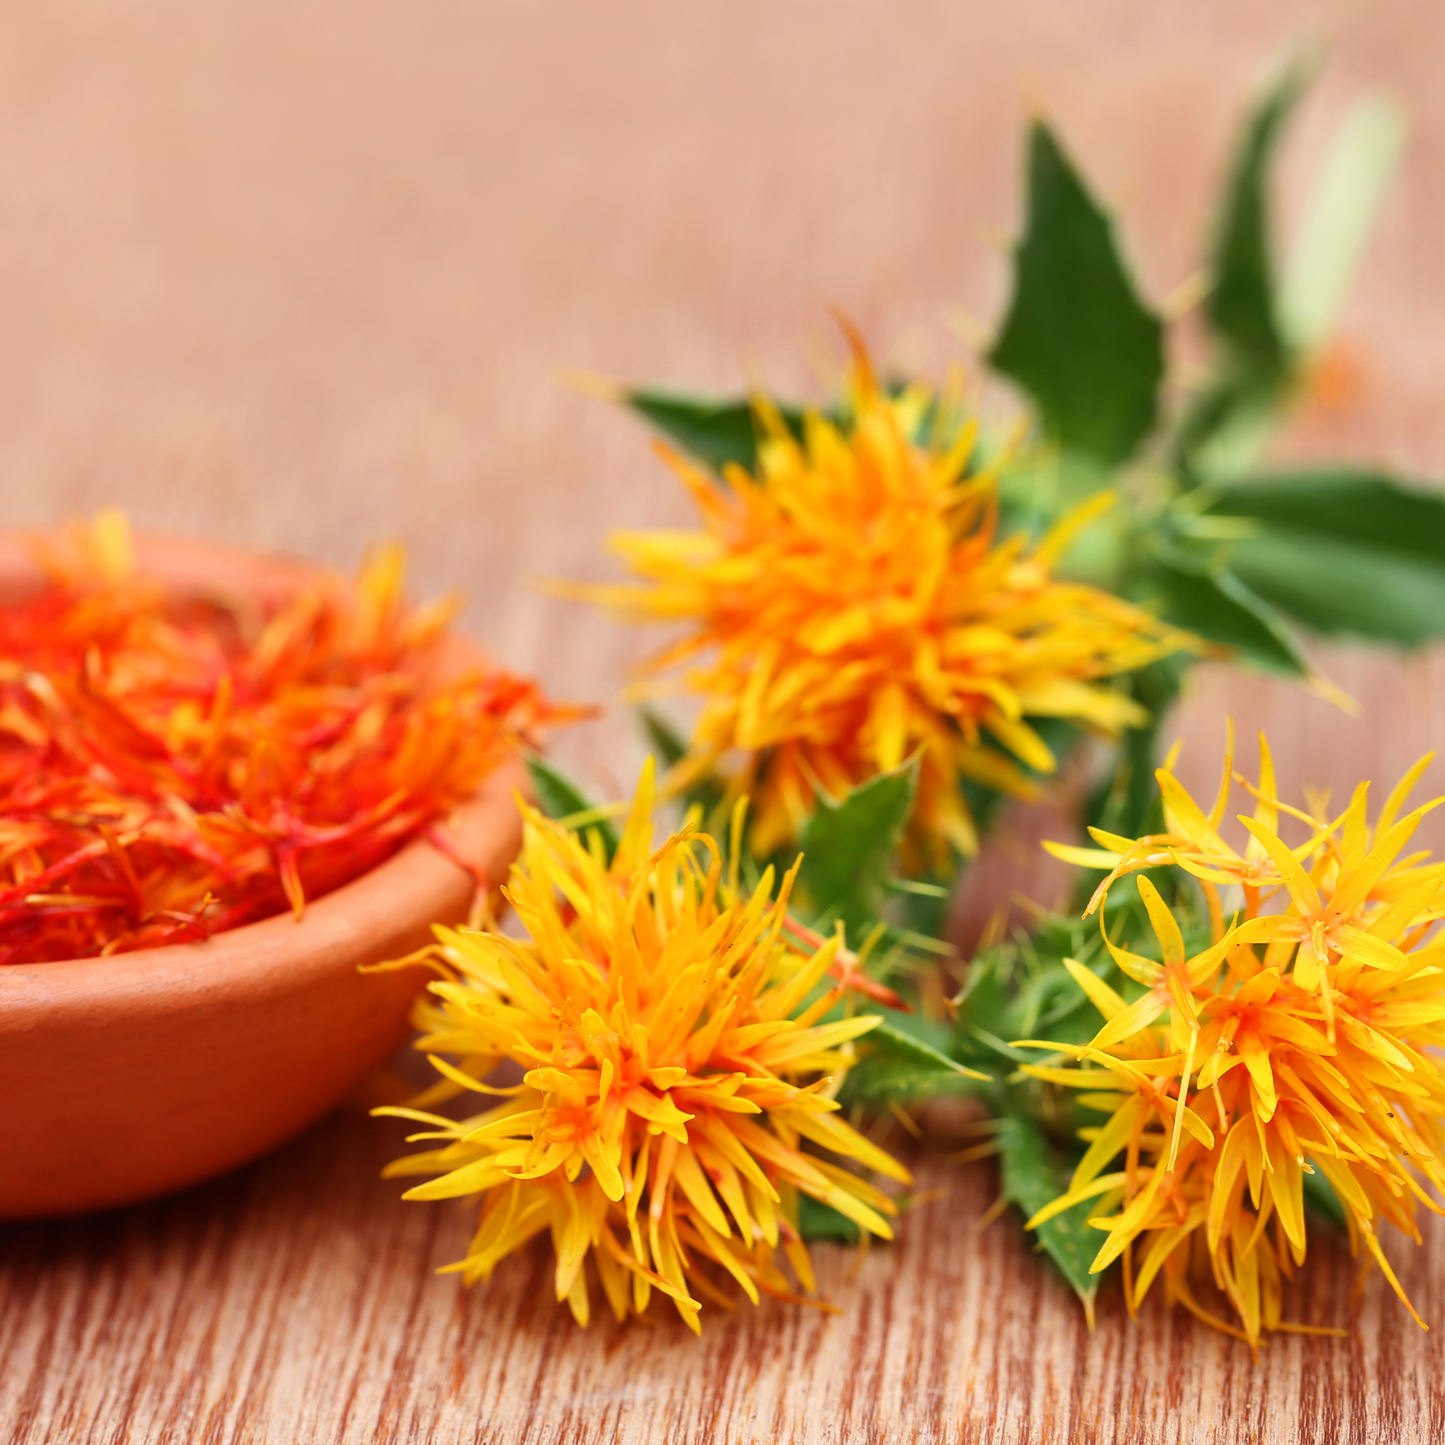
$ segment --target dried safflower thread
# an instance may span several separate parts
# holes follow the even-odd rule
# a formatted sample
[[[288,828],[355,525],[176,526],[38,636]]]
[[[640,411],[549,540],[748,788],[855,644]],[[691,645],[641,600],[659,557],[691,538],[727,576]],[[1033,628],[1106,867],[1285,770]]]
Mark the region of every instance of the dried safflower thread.
[[[136,571],[130,531],[120,513],[106,512],[41,555],[49,580],[40,590],[0,610],[0,965],[92,956],[194,940],[289,909],[361,875],[468,796],[511,747],[562,716],[531,682],[498,670],[473,672],[438,684],[430,674],[455,603],[447,601],[409,610],[402,599],[403,557],[396,547],[376,551],[354,587],[330,578],[269,609],[167,589]]]

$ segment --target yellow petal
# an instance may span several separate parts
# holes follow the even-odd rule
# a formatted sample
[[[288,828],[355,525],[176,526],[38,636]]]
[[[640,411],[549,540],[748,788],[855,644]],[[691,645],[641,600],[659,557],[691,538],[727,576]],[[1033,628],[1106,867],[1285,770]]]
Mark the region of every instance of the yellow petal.
[[[1090,1043],[1092,1049],[1104,1049],[1130,1038],[1158,1018],[1166,1010],[1163,1001],[1151,990],[1108,1021]]]
[[[1111,1020],[1128,1008],[1125,1000],[1096,974],[1072,958],[1064,958],[1064,966],[1106,1020]]]

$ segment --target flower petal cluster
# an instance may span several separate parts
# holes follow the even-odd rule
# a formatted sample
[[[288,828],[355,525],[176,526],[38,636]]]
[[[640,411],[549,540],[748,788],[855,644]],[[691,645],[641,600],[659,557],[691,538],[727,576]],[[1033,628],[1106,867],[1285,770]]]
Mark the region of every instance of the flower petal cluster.
[[[50,584],[0,608],[0,966],[106,954],[193,940],[288,909],[300,915],[306,902],[365,872],[464,800],[516,746],[578,710],[554,707],[529,680],[490,668],[451,676],[443,663],[455,598],[413,609],[404,603],[404,555],[395,546],[377,550],[354,585],[324,577],[289,595],[230,596],[224,588],[192,594],[165,587],[139,570],[125,516],[110,510],[72,533],[69,546],[40,547]]]
[[[798,1298],[775,1256],[780,1247],[805,1291],[815,1282],[798,1229],[798,1194],[826,1202],[872,1234],[888,1239],[894,1202],[839,1159],[906,1183],[908,1171],[842,1120],[830,1095],[851,1063],[851,1042],[880,1022],[875,1014],[820,1021],[850,994],[837,936],[804,955],[784,937],[791,872],[773,897],[773,870],[748,894],[712,838],[687,828],[652,846],[653,773],[649,760],[615,856],[609,862],[594,830],[588,845],[565,826],[526,808],[524,848],[505,892],[530,941],[493,932],[437,929],[439,944],[425,953],[443,972],[419,1010],[420,1042],[446,1080],[440,1094],[474,1091],[503,1101],[459,1122],[413,1107],[378,1110],[422,1122],[439,1146],[395,1162],[386,1174],[436,1176],[404,1196],[422,1201],[481,1194],[480,1226],[457,1269],[467,1283],[487,1279],[498,1262],[536,1235],[549,1231],[556,1257],[555,1292],[584,1326],[591,1310],[587,1261],[618,1320],[645,1310],[654,1291],[667,1296],[694,1331],[705,1299],[731,1307],[730,1291]],[[482,1081],[508,1059],[526,1071],[519,1086],[498,1089]],[[831,971],[846,981],[822,988]]]
[[[976,830],[957,786],[965,778],[1020,796],[1031,793],[1029,774],[1053,771],[1056,759],[1028,718],[1064,718],[1110,735],[1144,719],[1139,705],[1101,682],[1187,644],[1185,639],[1130,603],[1090,586],[1061,581],[1052,572],[1075,534],[1113,500],[1101,493],[1032,546],[1022,535],[999,541],[997,464],[976,459],[977,424],[963,419],[956,390],[935,394],[919,384],[895,395],[877,384],[860,345],[840,420],[809,413],[800,440],[766,400],[755,403],[761,436],[756,474],[727,465],[720,480],[661,448],[698,507],[701,531],[622,533],[612,543],[645,584],[592,589],[588,595],[637,618],[686,623],[688,634],[653,664],[660,669],[697,661],[686,683],[705,700],[679,779],[741,760],[733,785],[755,800],[754,848],[763,857],[795,838],[820,791],[837,796],[918,751],[923,761],[911,836],[933,857],[948,844],[967,855],[977,850]]]
[[[1170,1299],[1255,1346],[1266,1329],[1304,1329],[1281,1320],[1281,1281],[1306,1261],[1305,1177],[1318,1171],[1342,1205],[1354,1252],[1365,1250],[1419,1321],[1379,1244],[1378,1225],[1386,1220],[1418,1243],[1417,1204],[1445,1214],[1425,1185],[1445,1195],[1445,1074],[1430,1051],[1445,1045],[1445,948],[1431,933],[1445,905],[1445,866],[1404,851],[1422,816],[1441,799],[1398,816],[1428,757],[1410,771],[1370,826],[1365,784],[1333,822],[1294,809],[1309,835],[1293,849],[1281,841],[1268,748],[1264,740],[1256,816],[1242,819],[1252,842],[1242,854],[1218,836],[1230,773],[1208,818],[1167,768],[1159,772],[1169,832],[1145,840],[1103,839],[1111,879],[1123,872],[1170,863],[1201,880],[1213,916],[1212,943],[1190,956],[1178,921],[1148,876],[1137,879],[1159,952],[1157,961],[1105,940],[1116,964],[1144,990],[1129,1002],[1093,971],[1071,960],[1067,967],[1106,1020],[1073,1067],[1029,1066],[1038,1078],[1083,1091],[1077,1102],[1108,1115],[1102,1127],[1082,1131],[1089,1144],[1065,1194],[1033,1218],[1032,1225],[1086,1200],[1096,1200],[1093,1225],[1106,1233],[1092,1269],[1123,1259],[1129,1307],[1136,1307],[1160,1274]],[[1201,1271],[1229,1301],[1236,1323],[1217,1318],[1195,1295]],[[1224,927],[1218,889],[1234,885],[1244,908]]]

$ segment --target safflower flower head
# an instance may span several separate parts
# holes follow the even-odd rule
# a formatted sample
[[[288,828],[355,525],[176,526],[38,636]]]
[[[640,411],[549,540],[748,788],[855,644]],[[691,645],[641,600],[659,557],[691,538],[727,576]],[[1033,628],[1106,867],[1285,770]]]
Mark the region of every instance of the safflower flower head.
[[[1423,1326],[1379,1244],[1378,1224],[1386,1220],[1418,1243],[1417,1204],[1445,1214],[1425,1185],[1445,1195],[1445,1076],[1429,1051],[1445,1045],[1445,946],[1431,938],[1445,899],[1445,868],[1421,854],[1400,856],[1421,818],[1439,799],[1398,817],[1406,796],[1430,758],[1411,768],[1370,827],[1365,783],[1334,822],[1286,807],[1275,798],[1268,746],[1261,738],[1262,767],[1254,818],[1242,817],[1252,847],[1237,854],[1166,768],[1161,770],[1169,832],[1147,840],[1119,840],[1111,869],[1172,863],[1200,880],[1206,892],[1235,883],[1244,908],[1224,926],[1217,893],[1209,904],[1211,942],[1190,956],[1178,920],[1148,876],[1137,879],[1160,957],[1154,961],[1104,938],[1115,964],[1145,991],[1129,1003],[1095,972],[1070,959],[1065,965],[1106,1020],[1094,1039],[1075,1053],[1082,1067],[1027,1066],[1038,1078],[1084,1091],[1078,1103],[1109,1116],[1103,1127],[1081,1131],[1090,1144],[1065,1193],[1030,1221],[1031,1226],[1087,1199],[1098,1200],[1092,1224],[1107,1234],[1092,1269],[1123,1259],[1127,1303],[1134,1310],[1161,1273],[1168,1299],[1256,1347],[1265,1330],[1321,1331],[1281,1319],[1281,1286],[1306,1260],[1305,1176],[1322,1174],[1342,1207],[1353,1252],[1378,1263],[1400,1299]],[[1199,1278],[1211,1279],[1234,1311],[1234,1324],[1210,1312],[1194,1293]],[[1291,849],[1278,837],[1278,813],[1291,812],[1308,828],[1305,841]]]
[[[405,1194],[420,1201],[481,1194],[481,1223],[463,1259],[452,1267],[468,1283],[487,1279],[500,1259],[549,1230],[556,1258],[555,1290],[581,1325],[591,1316],[587,1259],[617,1320],[645,1311],[653,1290],[668,1297],[694,1332],[704,1300],[732,1308],[732,1286],[756,1304],[761,1294],[799,1299],[775,1256],[780,1248],[805,1292],[816,1286],[796,1217],[799,1193],[826,1202],[871,1234],[888,1239],[895,1202],[837,1159],[908,1183],[907,1170],[843,1121],[831,1096],[849,1065],[853,1041],[881,1021],[874,1014],[819,1021],[851,993],[839,935],[804,954],[783,933],[794,867],[775,893],[772,868],[749,894],[712,837],[687,827],[653,846],[653,769],[649,759],[614,857],[609,861],[595,830],[585,844],[576,832],[526,807],[524,846],[504,892],[530,939],[522,942],[495,932],[437,929],[438,944],[424,953],[441,971],[416,1019],[443,1084],[418,1103],[468,1091],[500,1098],[493,1107],[458,1122],[411,1106],[376,1111],[421,1121],[440,1146],[394,1162],[385,1174],[436,1176]],[[520,1085],[501,1089],[482,1081],[506,1059],[527,1070]],[[845,978],[818,996],[830,970]]]
[[[958,785],[967,778],[1016,796],[1033,795],[1032,774],[1052,772],[1056,758],[1027,718],[1064,718],[1110,736],[1145,719],[1137,703],[1102,682],[1188,644],[1188,639],[1117,596],[1052,575],[1076,533],[1112,504],[1103,492],[1065,517],[1040,541],[998,537],[998,458],[979,460],[977,421],[963,418],[958,384],[936,394],[920,383],[895,394],[880,386],[857,339],[840,419],[809,412],[799,439],[767,399],[754,400],[760,435],[756,473],[729,464],[718,478],[660,445],[658,450],[692,494],[702,526],[694,532],[620,532],[611,542],[643,584],[588,589],[587,596],[636,619],[686,623],[688,635],[650,664],[656,671],[695,661],[685,684],[704,699],[689,752],[672,775],[676,787],[712,769],[729,773],[734,793],[750,792],[756,811],[751,845],[764,858],[795,839],[820,793],[837,796],[918,752],[922,765],[909,838],[927,863],[977,851],[976,829]]]

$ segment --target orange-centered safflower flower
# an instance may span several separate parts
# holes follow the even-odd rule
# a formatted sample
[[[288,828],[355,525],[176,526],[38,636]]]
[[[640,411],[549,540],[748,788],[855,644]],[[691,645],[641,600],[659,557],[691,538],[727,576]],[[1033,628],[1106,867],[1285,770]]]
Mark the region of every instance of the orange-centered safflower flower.
[[[1116,964],[1147,991],[1130,1004],[1096,974],[1071,960],[1066,965],[1106,1020],[1096,1038],[1076,1053],[1083,1067],[1028,1066],[1042,1080],[1085,1090],[1078,1102],[1110,1116],[1101,1128],[1082,1131],[1089,1144],[1066,1193],[1030,1221],[1032,1225],[1085,1200],[1098,1199],[1093,1225],[1106,1233],[1093,1269],[1122,1258],[1131,1310],[1162,1272],[1169,1299],[1256,1346],[1262,1330],[1307,1328],[1281,1321],[1281,1279],[1305,1262],[1304,1175],[1320,1171],[1342,1204],[1354,1250],[1365,1247],[1411,1313],[1415,1313],[1378,1243],[1377,1224],[1385,1219],[1418,1242],[1416,1204],[1445,1213],[1423,1185],[1445,1194],[1445,1077],[1429,1051],[1445,1045],[1445,947],[1429,938],[1445,901],[1445,867],[1402,852],[1430,803],[1399,819],[1404,800],[1429,758],[1412,768],[1370,827],[1365,784],[1338,820],[1322,820],[1277,802],[1264,739],[1256,816],[1242,819],[1253,842],[1242,856],[1218,835],[1230,773],[1208,818],[1167,769],[1160,771],[1169,833],[1142,840],[1110,839],[1092,863],[1119,872],[1174,863],[1200,879],[1210,902],[1214,942],[1188,959],[1178,923],[1147,877],[1139,879],[1162,964],[1108,943]],[[1201,1270],[1227,1298],[1238,1324],[1218,1319],[1194,1294]],[[1307,826],[1306,840],[1291,850],[1278,836],[1279,812],[1290,811]],[[1237,883],[1244,909],[1224,927],[1218,887]]]
[[[420,1200],[482,1195],[480,1226],[457,1270],[471,1284],[534,1236],[549,1230],[556,1258],[555,1292],[584,1326],[590,1313],[587,1259],[617,1319],[645,1311],[653,1290],[668,1297],[694,1331],[705,1299],[731,1306],[728,1293],[798,1298],[774,1256],[780,1245],[804,1291],[815,1289],[808,1255],[798,1232],[798,1194],[826,1202],[871,1233],[888,1239],[894,1201],[830,1155],[907,1183],[908,1171],[844,1122],[830,1096],[851,1061],[851,1043],[881,1021],[869,1015],[819,1022],[849,991],[837,936],[805,955],[783,937],[791,871],[774,897],[771,868],[751,894],[742,891],[712,837],[686,828],[654,847],[652,833],[653,776],[649,760],[613,860],[566,827],[526,808],[524,848],[505,892],[531,941],[489,932],[437,928],[439,944],[425,954],[443,973],[419,1010],[420,1042],[447,1082],[431,1098],[468,1091],[501,1097],[496,1106],[459,1122],[412,1107],[377,1110],[422,1122],[442,1146],[396,1161],[386,1174],[436,1176],[405,1195]],[[481,1082],[504,1059],[526,1069],[521,1085],[499,1089]],[[819,991],[829,971],[845,975],[838,986]]]
[[[659,446],[697,504],[701,531],[618,533],[612,544],[646,585],[589,589],[588,595],[631,616],[687,624],[688,635],[654,662],[659,669],[698,659],[687,681],[705,699],[688,757],[679,765],[676,782],[743,755],[732,784],[755,801],[753,847],[763,857],[795,838],[820,789],[835,797],[918,751],[922,765],[911,836],[930,856],[944,839],[965,855],[977,850],[976,832],[957,784],[965,777],[1020,796],[1031,790],[1020,762],[1039,773],[1053,770],[1056,759],[1027,718],[1063,717],[1110,735],[1144,719],[1139,705],[1100,681],[1142,665],[1186,641],[1138,608],[1096,588],[1055,579],[1052,569],[1077,531],[1111,503],[1108,493],[1090,500],[1032,546],[1022,535],[999,541],[996,466],[975,463],[977,423],[960,421],[957,397],[914,386],[895,396],[879,386],[859,345],[840,421],[809,413],[800,442],[765,399],[754,403],[761,434],[756,475],[730,464],[719,479]]]

